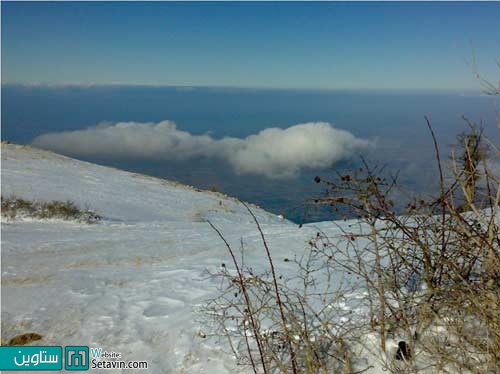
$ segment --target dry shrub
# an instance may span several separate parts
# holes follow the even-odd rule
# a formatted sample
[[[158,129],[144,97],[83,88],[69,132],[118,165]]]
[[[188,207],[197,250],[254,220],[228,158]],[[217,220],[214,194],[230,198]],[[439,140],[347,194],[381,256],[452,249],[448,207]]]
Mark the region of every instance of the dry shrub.
[[[218,272],[211,275],[221,279],[221,296],[208,302],[204,309],[213,335],[225,337],[239,363],[248,365],[256,372],[326,373],[335,372],[353,373],[363,371],[368,365],[363,359],[368,354],[387,370],[394,372],[466,372],[477,373],[500,372],[500,220],[497,212],[500,199],[499,179],[488,166],[499,152],[490,145],[489,152],[484,152],[484,137],[481,129],[470,123],[468,135],[459,137],[461,142],[451,160],[451,174],[445,175],[436,139],[428,122],[436,147],[436,160],[439,171],[439,191],[432,197],[411,197],[402,213],[395,208],[394,198],[404,196],[396,177],[387,176],[383,168],[371,167],[363,161],[362,166],[350,174],[338,174],[334,181],[316,180],[327,187],[326,195],[313,200],[319,204],[329,204],[335,209],[347,210],[357,218],[349,223],[338,223],[338,234],[332,235],[319,231],[301,257],[285,260],[295,267],[288,278],[277,274],[264,234],[250,209],[261,237],[269,267],[267,271],[257,273],[237,259],[238,253],[229,245],[220,231],[210,223],[225,243],[232,259],[231,266],[224,264]],[[361,337],[374,333],[378,340],[377,352]]]
[[[210,275],[219,279],[220,295],[210,301],[202,308],[203,316],[202,322],[211,337],[225,338],[238,363],[249,366],[254,372],[272,373],[277,372],[306,373],[353,373],[355,368],[366,368],[365,362],[357,361],[357,348],[350,344],[358,342],[363,320],[362,316],[346,309],[344,301],[354,286],[343,279],[334,279],[331,256],[326,254],[324,245],[318,250],[321,233],[317,233],[316,239],[310,241],[310,248],[300,257],[282,259],[292,270],[285,275],[277,271],[262,229],[250,208],[244,204],[254,219],[268,263],[267,270],[257,272],[245,264],[243,244],[238,252],[234,250],[217,228],[209,222],[225,244],[232,259],[232,264],[222,264],[220,270]]]
[[[385,367],[391,371],[416,372],[426,369],[432,372],[472,372],[477,373],[500,372],[500,232],[498,210],[500,198],[499,179],[489,166],[498,156],[498,150],[489,144],[490,157],[485,150],[486,141],[480,128],[470,123],[468,135],[459,137],[460,143],[450,162],[450,175],[445,174],[437,143],[428,121],[436,149],[436,160],[439,171],[439,190],[434,197],[414,197],[406,204],[405,215],[394,208],[394,197],[402,195],[396,177],[389,177],[364,162],[361,168],[349,175],[339,175],[334,182],[324,182],[328,187],[327,195],[316,200],[320,203],[327,203],[338,209],[347,209],[359,219],[351,230],[339,224],[345,240],[334,242],[326,237],[328,252],[334,259],[333,269],[352,273],[365,284],[361,288],[368,292],[367,305],[371,326],[377,333]],[[407,345],[412,354],[402,360],[390,353],[386,342],[395,339]]]
[[[51,218],[67,220],[74,220],[89,224],[99,222],[103,217],[87,209],[82,211],[73,201],[50,201],[46,202],[40,201],[32,201],[16,197],[4,198],[2,195],[1,200],[1,210],[3,216],[9,219],[14,219],[17,217],[27,217],[41,219],[51,219]]]
[[[251,210],[261,237],[269,268],[258,274],[236,257],[246,249],[242,246],[238,254],[228,243],[221,232],[210,223],[225,243],[232,259],[232,265],[224,265],[212,276],[220,278],[220,295],[205,305],[203,323],[211,328],[211,335],[225,338],[239,363],[249,366],[254,372],[311,373],[357,373],[366,370],[371,361],[389,372],[406,373],[427,372],[500,373],[500,179],[498,174],[499,150],[485,138],[481,127],[467,120],[468,131],[461,134],[449,160],[443,161],[430,121],[425,118],[435,147],[438,176],[438,189],[432,196],[419,196],[405,192],[395,176],[362,160],[361,167],[348,174],[337,174],[332,181],[317,176],[314,182],[325,184],[327,195],[311,199],[317,204],[328,204],[336,211],[349,212],[354,221],[337,222],[337,234],[318,232],[301,258],[285,259],[296,267],[289,279],[277,274],[266,240]],[[488,83],[489,94],[500,94],[497,87]],[[366,337],[372,335],[378,340],[375,348]]]

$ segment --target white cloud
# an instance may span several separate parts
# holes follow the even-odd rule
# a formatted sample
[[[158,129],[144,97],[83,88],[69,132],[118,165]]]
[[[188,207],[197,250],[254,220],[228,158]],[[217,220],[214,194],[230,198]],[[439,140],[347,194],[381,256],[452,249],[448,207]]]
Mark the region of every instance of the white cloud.
[[[357,138],[347,131],[334,128],[330,123],[320,122],[299,124],[285,129],[277,128],[268,128],[245,138],[226,137],[221,139],[216,139],[207,134],[195,135],[179,130],[174,122],[167,121],[156,123],[123,122],[115,123],[104,123],[82,130],[46,134],[38,137],[33,142],[34,146],[70,155],[81,156],[93,156],[117,158],[133,158],[163,160],[185,160],[196,157],[208,157],[222,159],[230,163],[237,173],[249,173],[265,175],[272,178],[294,177],[301,169],[327,167],[342,159],[348,158],[357,152],[371,145],[369,141]]]

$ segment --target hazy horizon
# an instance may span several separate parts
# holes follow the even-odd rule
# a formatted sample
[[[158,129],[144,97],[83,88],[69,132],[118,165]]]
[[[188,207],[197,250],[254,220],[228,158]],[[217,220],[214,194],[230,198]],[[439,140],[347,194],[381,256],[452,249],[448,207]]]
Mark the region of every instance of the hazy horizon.
[[[57,89],[71,88],[78,89],[101,88],[132,88],[173,89],[182,91],[197,90],[224,91],[274,91],[294,93],[295,92],[337,92],[364,93],[368,92],[395,93],[430,93],[461,94],[463,93],[480,96],[491,96],[480,89],[480,81],[476,80],[477,84],[475,88],[376,88],[312,88],[290,87],[272,87],[250,86],[212,85],[194,85],[188,84],[184,85],[125,83],[98,83],[94,82],[86,83],[75,82],[55,83],[20,83],[16,82],[8,83],[1,83],[2,87],[10,88]]]

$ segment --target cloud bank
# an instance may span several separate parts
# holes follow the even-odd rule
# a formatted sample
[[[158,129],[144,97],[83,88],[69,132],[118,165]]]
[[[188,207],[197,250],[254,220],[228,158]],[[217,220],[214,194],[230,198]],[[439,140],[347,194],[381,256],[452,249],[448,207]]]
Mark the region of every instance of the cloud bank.
[[[50,150],[69,155],[131,159],[170,160],[186,160],[198,157],[216,158],[227,161],[237,173],[261,174],[271,178],[287,178],[295,176],[303,169],[327,167],[340,160],[348,158],[371,145],[370,141],[357,138],[347,131],[334,128],[331,124],[324,122],[313,122],[295,125],[284,129],[278,128],[268,128],[245,138],[226,137],[218,140],[207,134],[195,135],[178,129],[175,123],[170,121],[155,123],[122,122],[116,123],[102,123],[96,126],[81,130],[45,134],[34,139],[32,144],[36,147]]]

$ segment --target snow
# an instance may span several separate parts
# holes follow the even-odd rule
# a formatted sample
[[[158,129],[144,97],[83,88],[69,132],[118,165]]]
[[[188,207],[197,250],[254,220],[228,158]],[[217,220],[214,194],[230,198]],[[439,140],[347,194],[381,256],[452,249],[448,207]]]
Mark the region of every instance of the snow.
[[[213,224],[235,250],[244,247],[245,267],[255,270],[255,275],[269,268],[260,233],[246,207],[239,200],[214,192],[204,191],[178,183],[88,163],[29,147],[2,143],[1,186],[3,198],[14,197],[37,201],[68,200],[101,216],[102,220],[94,224],[56,219],[37,219],[30,217],[11,219],[1,215],[1,339],[7,341],[19,334],[35,331],[44,337],[31,345],[82,345],[120,353],[123,361],[147,361],[151,373],[251,373],[250,367],[238,366],[225,340],[206,338],[207,328],[199,313],[199,308],[220,294],[221,279],[210,275],[225,268],[231,276],[236,273],[226,246],[209,223]],[[317,301],[336,318],[330,329],[347,330],[360,321],[355,332],[358,346],[351,346],[366,374],[380,374],[401,366],[401,373],[427,367],[430,373],[434,368],[426,356],[416,357],[409,368],[402,361],[394,362],[399,341],[409,338],[398,336],[399,331],[387,333],[386,352],[382,353],[379,347],[379,337],[374,329],[364,328],[368,313],[366,288],[356,287],[357,280],[348,271],[332,274],[318,274],[313,287],[345,287],[335,300],[325,305],[323,299],[313,297],[310,305]],[[316,237],[320,246],[324,237],[332,244],[341,244],[344,251],[335,253],[337,261],[350,256],[349,250],[352,239],[345,241],[344,233],[365,232],[369,228],[359,221],[321,222],[300,227],[280,215],[271,214],[253,205],[249,205],[261,226],[271,252],[278,276],[288,280],[295,270],[293,259],[312,253],[310,243]],[[432,337],[449,337],[443,326],[432,325]],[[355,238],[357,249],[366,249],[367,238]],[[119,373],[121,369],[93,371]],[[363,252],[364,261],[374,255]],[[263,331],[272,332],[263,322]],[[294,278],[287,286],[296,285]]]
[[[240,367],[220,342],[202,338],[203,330],[196,313],[198,307],[217,294],[218,281],[208,276],[230,260],[226,247],[206,221],[210,220],[236,249],[245,244],[246,263],[264,267],[266,263],[259,233],[251,216],[238,200],[216,193],[203,191],[176,183],[79,161],[49,152],[18,145],[2,144],[2,197],[14,196],[35,200],[70,200],[101,215],[104,219],[96,225],[57,220],[6,220],[3,216],[1,225],[2,275],[2,340],[7,341],[15,335],[33,330],[44,336],[33,345],[85,345],[121,353],[124,360],[147,360],[150,373],[236,373],[249,369]],[[306,225],[301,228],[283,218],[251,205],[262,227],[280,271],[286,271],[286,265],[281,260],[302,253],[316,232],[315,225]],[[325,222],[318,225],[323,230],[337,230],[334,225]]]

